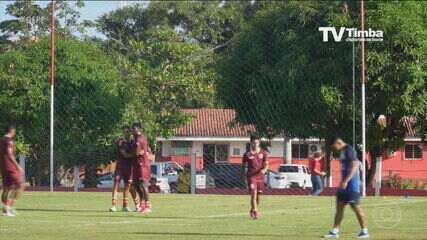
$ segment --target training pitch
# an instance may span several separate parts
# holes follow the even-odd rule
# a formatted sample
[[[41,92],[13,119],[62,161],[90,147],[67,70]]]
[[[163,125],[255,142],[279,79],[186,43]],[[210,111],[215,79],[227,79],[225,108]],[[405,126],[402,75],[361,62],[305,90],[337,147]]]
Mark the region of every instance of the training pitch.
[[[110,193],[49,193],[27,192],[19,203],[19,216],[12,218],[0,217],[0,239],[18,240],[39,239],[65,239],[69,240],[90,239],[207,239],[318,239],[330,229],[333,217],[335,200],[331,197],[287,196],[263,196],[261,209],[262,219],[255,221],[248,218],[248,196],[184,195],[152,195],[153,212],[147,216],[136,213],[108,212],[110,201]],[[370,229],[371,239],[427,239],[427,198],[410,198],[396,197],[376,198],[370,197],[362,201],[367,213]],[[347,208],[340,239],[354,239],[359,230],[354,214]]]

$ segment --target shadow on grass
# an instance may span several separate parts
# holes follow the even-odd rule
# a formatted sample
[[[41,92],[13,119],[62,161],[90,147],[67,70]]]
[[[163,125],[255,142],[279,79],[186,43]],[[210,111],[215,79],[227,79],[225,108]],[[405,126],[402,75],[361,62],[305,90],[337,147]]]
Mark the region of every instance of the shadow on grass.
[[[135,213],[122,214],[118,215],[113,213],[109,214],[109,212],[103,212],[107,214],[101,215],[83,215],[77,214],[69,215],[65,214],[61,216],[78,217],[82,217],[101,218],[110,218],[114,217],[119,218],[138,218],[150,220],[160,219],[167,220],[167,219],[174,220],[198,219],[199,218],[185,217],[166,217],[168,216],[162,217],[156,217],[143,215],[139,213],[133,212]]]
[[[69,212],[77,212],[96,213],[104,212],[108,213],[108,211],[98,210],[94,210],[76,209],[71,209],[73,210],[67,209],[40,209],[22,208],[18,208],[18,211],[27,212],[60,212],[64,213]]]
[[[278,234],[263,234],[241,233],[211,233],[189,232],[174,232],[176,233],[168,232],[122,232],[119,234],[130,234],[147,235],[171,236],[169,237],[177,236],[197,236],[204,237],[202,236],[211,237],[216,237],[214,236],[221,237],[267,237],[282,238],[286,236],[284,235]],[[290,235],[286,235],[288,238],[289,236]]]

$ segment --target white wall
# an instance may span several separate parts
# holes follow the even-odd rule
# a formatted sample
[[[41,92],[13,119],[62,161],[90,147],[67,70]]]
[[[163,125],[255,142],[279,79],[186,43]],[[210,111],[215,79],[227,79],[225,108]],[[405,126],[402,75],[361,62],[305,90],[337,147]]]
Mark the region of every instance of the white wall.
[[[240,142],[219,142],[217,143],[222,143],[229,144],[229,156],[232,157],[241,157],[244,153],[246,150],[246,146],[247,142],[246,141],[242,141]],[[283,157],[284,155],[284,146],[283,142],[272,142],[271,144],[270,153],[269,155],[273,157]],[[171,141],[165,140],[167,141],[162,141],[162,156],[165,157],[173,155],[173,151],[171,143]],[[203,152],[203,144],[206,143],[214,143],[216,142],[211,142],[193,141],[192,143],[193,151],[198,151],[201,155]],[[235,148],[241,149],[240,150],[240,154],[238,155],[233,155],[233,152]]]
[[[284,155],[284,146],[283,142],[272,142],[271,145],[270,152],[269,156],[276,157],[283,157]],[[239,148],[240,150],[240,155],[238,156],[242,156],[246,150],[246,146],[247,142],[231,142],[230,145],[230,156],[234,156],[235,158],[235,155],[233,155],[233,149],[235,148]]]
[[[245,153],[246,149],[246,142],[230,142],[229,155],[231,157],[240,157]],[[234,155],[233,153],[233,149],[236,149],[234,148],[240,149],[240,154],[238,155]]]
[[[162,157],[166,157],[170,156],[174,154],[174,150],[172,147],[172,141],[166,140],[167,141],[162,141]],[[200,154],[202,154],[203,148],[203,143],[201,142],[192,142],[192,150],[199,151]]]
[[[203,156],[203,143],[201,142],[193,141],[192,144],[192,150],[198,153],[198,156]]]
[[[272,142],[271,145],[270,152],[270,156],[275,157],[284,157],[284,143],[282,142]]]
[[[171,141],[162,141],[162,157],[166,157],[170,156],[172,152]]]

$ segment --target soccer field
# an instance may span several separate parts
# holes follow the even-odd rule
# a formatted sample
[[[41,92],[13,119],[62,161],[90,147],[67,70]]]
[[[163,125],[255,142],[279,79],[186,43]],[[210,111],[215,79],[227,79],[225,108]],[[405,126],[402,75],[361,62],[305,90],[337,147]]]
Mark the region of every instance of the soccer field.
[[[110,193],[45,193],[27,192],[19,203],[19,216],[12,218],[0,217],[0,239],[26,239],[65,239],[69,240],[90,239],[217,239],[320,239],[330,228],[334,212],[334,197],[285,196],[263,196],[261,209],[262,219],[255,221],[248,218],[248,196],[182,195],[152,195],[153,213],[144,216],[138,213],[108,212],[110,201]],[[371,239],[427,239],[427,198],[416,198],[388,197],[386,198],[368,198],[363,201],[370,225]],[[359,230],[354,214],[348,209],[341,232],[341,239],[354,239]]]

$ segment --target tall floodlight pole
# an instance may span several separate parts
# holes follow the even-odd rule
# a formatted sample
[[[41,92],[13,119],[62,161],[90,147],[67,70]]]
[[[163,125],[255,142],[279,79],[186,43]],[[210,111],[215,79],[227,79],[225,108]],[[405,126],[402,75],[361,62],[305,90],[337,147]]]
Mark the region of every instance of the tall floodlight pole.
[[[51,89],[50,94],[51,92],[50,99],[50,191],[53,192],[54,190],[54,159],[53,161],[54,153],[54,95],[55,73],[55,15],[56,1],[52,0],[51,25],[51,54],[50,77],[50,85]]]
[[[361,0],[360,5],[360,21],[362,34],[361,45],[361,70],[362,104],[362,196],[366,196],[366,96],[365,89],[366,81],[365,50],[365,39],[364,35],[365,27],[364,4],[364,0]]]

